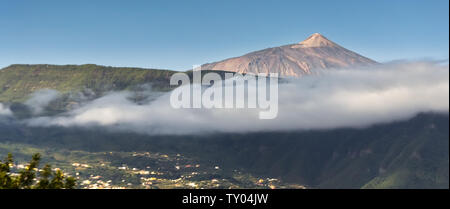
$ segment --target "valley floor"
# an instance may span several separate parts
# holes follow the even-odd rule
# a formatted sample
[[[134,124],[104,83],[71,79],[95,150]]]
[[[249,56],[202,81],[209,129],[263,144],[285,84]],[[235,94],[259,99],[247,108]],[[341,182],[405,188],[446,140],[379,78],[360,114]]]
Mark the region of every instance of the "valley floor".
[[[19,169],[24,168],[32,153],[41,153],[43,157],[42,163],[48,163],[55,169],[62,169],[66,175],[72,176],[77,179],[77,188],[88,189],[124,189],[128,188],[143,189],[158,189],[191,188],[197,189],[220,188],[234,189],[243,188],[271,189],[280,188],[294,188],[301,189],[306,187],[296,184],[287,184],[275,178],[266,178],[254,176],[241,170],[225,171],[218,165],[211,163],[200,162],[189,158],[179,154],[168,154],[144,152],[93,152],[40,148],[36,146],[22,144],[0,143],[0,157],[6,156],[7,152],[12,152],[17,159],[15,163],[12,167],[12,172],[17,173]]]

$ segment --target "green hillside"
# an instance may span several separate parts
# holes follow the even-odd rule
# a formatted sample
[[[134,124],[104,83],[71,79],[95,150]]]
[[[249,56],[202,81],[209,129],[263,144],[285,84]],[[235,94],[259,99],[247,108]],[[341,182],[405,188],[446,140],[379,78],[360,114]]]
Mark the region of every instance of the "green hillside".
[[[54,89],[64,93],[80,91],[87,89],[94,91],[96,93],[101,93],[107,91],[128,89],[140,84],[150,83],[152,87],[162,91],[169,88],[169,82],[170,76],[176,71],[151,69],[133,68],[109,67],[90,64],[82,65],[49,65],[43,64],[41,65],[12,65],[0,70],[0,102],[23,102],[33,92],[40,89]]]
[[[97,97],[102,96],[103,93],[111,91],[132,90],[139,90],[144,84],[156,91],[167,91],[173,88],[170,84],[170,77],[178,71],[152,69],[102,66],[93,64],[79,65],[49,65],[45,64],[33,65],[22,65],[16,64],[0,69],[0,102],[15,103],[21,103],[30,97],[30,94],[41,89],[53,89],[58,91],[64,95],[71,93],[86,91],[93,92]],[[210,72],[218,73],[223,78],[227,71],[218,71],[202,70],[202,76]],[[188,76],[192,79],[192,71],[187,71]],[[72,101],[61,101],[66,104]],[[68,99],[63,97],[60,100]],[[57,109],[59,107],[52,107]]]
[[[165,135],[149,136],[126,132],[112,132],[100,129],[66,128],[51,127],[47,128],[33,128],[0,123],[0,143],[26,144],[46,148],[50,147],[56,150],[84,150],[88,152],[159,152],[173,154],[180,153],[191,158],[216,164],[226,171],[232,171],[236,169],[243,169],[252,173],[252,175],[263,177],[278,178],[285,182],[303,185],[314,188],[449,188],[449,115],[428,113],[419,115],[411,120],[379,125],[364,129],[342,129],[322,131],[288,132],[269,132],[238,134],[226,134],[171,136]],[[133,166],[144,168],[148,161],[133,161]]]

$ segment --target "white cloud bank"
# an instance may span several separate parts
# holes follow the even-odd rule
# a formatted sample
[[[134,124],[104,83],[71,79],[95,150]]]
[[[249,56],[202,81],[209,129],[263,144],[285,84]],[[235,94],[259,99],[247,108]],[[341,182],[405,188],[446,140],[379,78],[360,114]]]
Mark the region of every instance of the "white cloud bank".
[[[126,99],[131,93],[123,92],[106,95],[68,113],[54,117],[39,117],[28,120],[27,124],[34,126],[72,126],[91,127],[102,126],[111,127],[115,130],[135,131],[140,133],[155,134],[197,134],[213,132],[247,132],[322,129],[349,127],[363,127],[378,123],[382,123],[408,119],[421,112],[440,112],[448,114],[449,110],[449,67],[429,62],[404,62],[379,65],[367,68],[329,71],[325,72],[319,76],[309,76],[279,84],[279,111],[277,119],[267,120],[258,120],[258,109],[173,109],[169,103],[170,94],[165,94],[148,104],[138,105]]]
[[[3,116],[11,116],[12,114],[11,110],[7,107],[1,103],[0,104],[0,117]]]
[[[33,93],[29,99],[23,104],[25,104],[30,107],[34,115],[35,114],[40,114],[44,111],[45,107],[49,105],[50,101],[51,102],[60,96],[60,94],[58,91],[50,89],[43,89],[37,91]]]

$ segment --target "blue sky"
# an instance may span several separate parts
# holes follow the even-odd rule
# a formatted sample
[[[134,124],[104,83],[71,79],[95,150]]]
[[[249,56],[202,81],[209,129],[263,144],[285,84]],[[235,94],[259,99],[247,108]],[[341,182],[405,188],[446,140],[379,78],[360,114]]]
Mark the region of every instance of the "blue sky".
[[[238,1],[231,0],[215,1],[211,0],[117,1],[112,0],[104,1],[20,0],[0,0],[0,68],[17,63],[83,64],[90,63],[114,66],[130,66],[182,70],[190,69],[193,64],[201,64],[241,55],[255,50],[298,42],[306,38],[313,33],[318,32],[335,42],[349,49],[381,62],[400,59],[449,59],[449,0],[383,0],[371,1],[367,0],[289,1]]]

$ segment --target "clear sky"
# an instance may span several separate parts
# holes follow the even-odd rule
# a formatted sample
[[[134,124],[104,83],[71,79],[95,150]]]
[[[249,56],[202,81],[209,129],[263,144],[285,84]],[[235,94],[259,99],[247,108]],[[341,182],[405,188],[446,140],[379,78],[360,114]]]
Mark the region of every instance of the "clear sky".
[[[179,70],[188,70],[195,64],[201,64],[241,55],[252,51],[301,41],[313,33],[318,32],[335,42],[349,49],[380,62],[401,59],[449,59],[449,0],[361,0],[295,1],[207,0],[121,1],[107,0],[103,1],[85,0],[70,1],[56,0],[0,0],[0,68],[16,63],[27,64],[47,63],[52,64],[81,64],[90,63],[114,66],[130,66]]]

